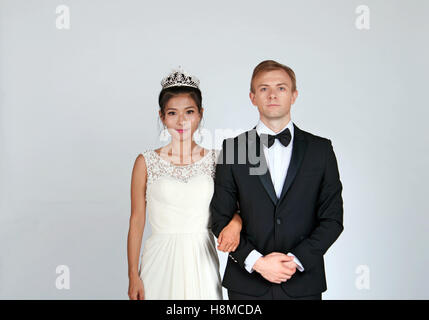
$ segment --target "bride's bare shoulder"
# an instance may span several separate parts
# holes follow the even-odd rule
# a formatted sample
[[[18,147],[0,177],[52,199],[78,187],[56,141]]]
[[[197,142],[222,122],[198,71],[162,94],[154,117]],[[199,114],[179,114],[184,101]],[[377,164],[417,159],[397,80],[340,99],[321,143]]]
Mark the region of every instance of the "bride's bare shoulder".
[[[137,181],[141,179],[145,180],[147,175],[147,168],[149,159],[149,152],[147,151],[141,152],[143,153],[138,154],[136,158],[134,163],[132,175],[132,179]]]

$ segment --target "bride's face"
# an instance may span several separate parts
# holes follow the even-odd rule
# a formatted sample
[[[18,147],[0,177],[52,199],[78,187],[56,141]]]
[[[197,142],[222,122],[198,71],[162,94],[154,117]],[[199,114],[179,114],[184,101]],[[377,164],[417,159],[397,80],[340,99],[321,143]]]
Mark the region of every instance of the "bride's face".
[[[173,139],[182,141],[192,139],[192,135],[197,129],[202,116],[203,108],[201,108],[201,113],[199,112],[196,104],[189,94],[181,94],[169,99],[165,107],[164,116],[160,115],[164,123]]]

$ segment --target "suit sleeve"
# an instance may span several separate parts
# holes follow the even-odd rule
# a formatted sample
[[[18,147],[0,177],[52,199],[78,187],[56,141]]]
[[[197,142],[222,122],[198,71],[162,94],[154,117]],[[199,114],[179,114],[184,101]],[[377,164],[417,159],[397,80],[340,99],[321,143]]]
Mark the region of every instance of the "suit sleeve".
[[[211,219],[211,224],[212,230],[215,236],[218,237],[223,228],[230,222],[234,214],[238,208],[238,188],[233,173],[233,164],[227,164],[225,153],[226,147],[226,140],[223,140],[222,151],[220,152],[218,162],[216,166],[214,194],[210,203]],[[229,255],[232,259],[242,267],[245,268],[244,261],[251,251],[256,248],[247,240],[242,230],[240,237],[240,242],[237,248],[234,252],[230,252]]]
[[[306,271],[310,270],[321,262],[325,253],[328,249],[336,240],[343,231],[343,202],[341,194],[342,192],[342,184],[340,180],[336,158],[333,149],[331,141],[328,140],[324,174],[318,199],[317,211],[318,225],[308,237],[302,241],[294,248],[289,251],[300,260]]]

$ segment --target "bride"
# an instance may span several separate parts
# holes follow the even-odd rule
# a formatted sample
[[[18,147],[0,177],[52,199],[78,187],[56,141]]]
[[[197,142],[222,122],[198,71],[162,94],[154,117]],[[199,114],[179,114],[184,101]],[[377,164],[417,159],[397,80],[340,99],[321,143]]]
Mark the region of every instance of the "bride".
[[[210,215],[209,206],[214,190],[214,182],[217,154],[215,150],[207,150],[198,145],[193,138],[203,116],[202,99],[198,79],[179,70],[171,73],[161,81],[162,89],[159,95],[159,116],[171,136],[171,142],[164,147],[154,150],[146,150],[136,158],[132,172],[131,191],[131,212],[128,239],[128,268],[129,282],[128,295],[131,300],[150,299],[222,299],[221,281],[219,271],[219,263],[213,235],[210,229]],[[218,240],[218,249],[225,252],[234,251],[238,245],[242,222],[240,216],[236,213],[233,218],[220,234]],[[147,213],[153,234],[145,241],[139,267],[139,255]]]

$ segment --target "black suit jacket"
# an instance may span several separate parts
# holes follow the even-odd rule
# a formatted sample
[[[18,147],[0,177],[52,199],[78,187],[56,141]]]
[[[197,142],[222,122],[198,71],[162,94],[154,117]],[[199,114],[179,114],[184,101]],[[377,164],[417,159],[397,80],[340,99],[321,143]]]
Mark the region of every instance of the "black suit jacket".
[[[272,284],[255,271],[250,274],[244,267],[244,262],[249,253],[254,249],[265,255],[272,252],[293,253],[301,262],[305,270],[301,273],[298,269],[292,277],[281,285],[286,294],[295,297],[311,295],[323,292],[327,290],[323,255],[339,236],[343,230],[343,216],[342,185],[340,181],[336,158],[330,140],[302,131],[294,124],[294,136],[291,160],[280,198],[277,198],[264,155],[261,141],[254,128],[234,138],[224,140],[216,167],[215,190],[210,206],[213,232],[216,237],[232,218],[233,214],[240,208],[243,224],[239,245],[235,251],[229,254],[222,285],[233,291],[257,296],[266,293]]]

